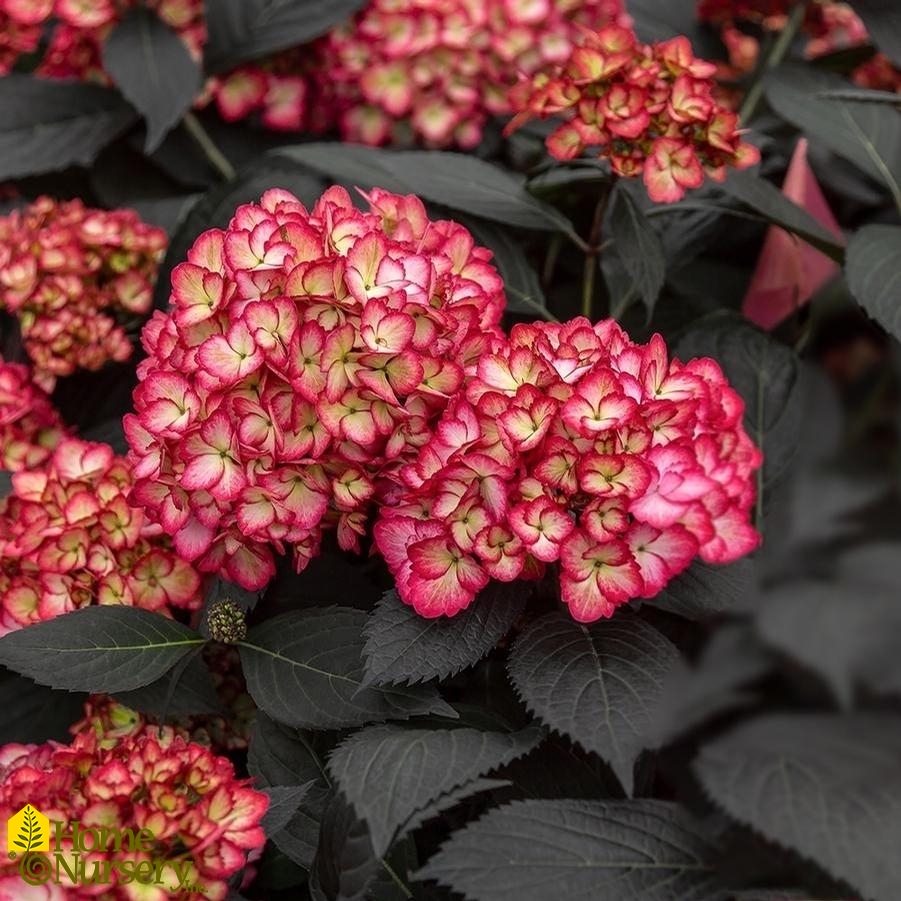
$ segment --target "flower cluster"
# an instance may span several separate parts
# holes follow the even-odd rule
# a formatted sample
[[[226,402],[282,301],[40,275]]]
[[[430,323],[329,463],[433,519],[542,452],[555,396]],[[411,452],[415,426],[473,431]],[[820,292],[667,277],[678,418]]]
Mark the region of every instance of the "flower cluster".
[[[562,325],[516,325],[508,339],[496,339],[461,393],[448,407],[433,437],[401,475],[408,489],[382,510],[374,530],[377,545],[394,575],[400,596],[424,616],[451,615],[466,607],[488,581],[540,578],[548,564],[558,564],[561,595],[576,620],[591,621],[612,615],[616,607],[634,598],[652,598],[696,557],[715,563],[729,562],[755,549],[760,538],[747,520],[756,494],[752,474],[762,459],[742,427],[743,403],[712,359],[670,360],[660,335],[645,345],[633,343],[612,319],[593,326],[584,318]]]
[[[147,860],[160,865],[163,883],[142,893],[141,898],[171,897],[167,886],[183,884],[203,886],[204,897],[223,901],[229,893],[229,879],[244,868],[248,859],[257,856],[266,840],[260,822],[268,806],[267,796],[236,777],[232,763],[167,728],[145,726],[136,728],[130,710],[113,710],[109,724],[88,704],[86,720],[76,726],[74,740],[68,745],[51,742],[41,745],[8,744],[0,748],[0,817],[5,821],[28,803],[68,827],[77,820],[83,828],[104,826],[110,829],[149,829],[154,837],[152,852],[114,851],[112,844],[87,855],[90,860]],[[18,871],[20,861],[5,859],[0,862],[0,898],[7,886],[18,899],[25,887]],[[97,886],[70,884],[63,867],[59,896],[72,899],[98,897]],[[134,901],[134,886],[114,883],[104,890],[103,897],[120,901]]]
[[[429,221],[421,201],[375,189],[367,196],[369,211],[357,210],[345,189],[333,187],[309,210],[283,189],[266,192],[260,203],[239,207],[227,230],[202,233],[172,276],[171,313],[157,313],[144,329],[143,342],[149,357],[138,366],[140,382],[134,396],[136,414],[125,418],[135,482],[132,497],[172,536],[176,550],[203,571],[219,571],[248,590],[263,587],[275,572],[271,548],[292,550],[299,571],[317,551],[323,528],[336,528],[341,547],[358,550],[369,503],[386,498],[397,484],[396,473],[429,438],[431,427],[497,332],[504,305],[503,286],[486,250],[475,246],[469,231],[452,221]]]
[[[196,609],[201,603],[199,574],[187,563],[176,556],[141,510],[131,507],[127,498],[133,480],[127,464],[106,446],[65,437],[43,466],[12,475],[12,493],[0,505],[0,634],[94,603],[135,606],[171,615],[171,608]]]
[[[650,197],[657,202],[677,202],[688,189],[700,187],[706,175],[720,181],[725,178],[727,167],[744,168],[760,160],[757,148],[741,140],[736,114],[718,105],[713,97],[715,65],[694,58],[688,39],[680,37],[652,45],[641,44],[629,29],[613,25],[596,33],[586,32],[583,44],[574,50],[565,65],[522,81],[510,94],[519,113],[507,128],[513,130],[533,117],[562,116],[565,120],[547,139],[548,150],[557,159],[572,159],[597,146],[600,157],[609,159],[615,173],[633,178],[642,175]]]
[[[169,725],[162,725],[154,718],[137,712],[107,696],[95,694],[88,699],[85,717],[71,729],[74,735],[82,731],[93,731],[104,747],[110,747],[123,739],[152,729],[198,743],[218,753],[247,748],[249,732],[256,710],[246,690],[237,650],[210,644],[204,647],[202,654],[225,712],[223,715],[199,714],[177,718]]]
[[[791,6],[788,0],[768,0],[761,2],[746,0],[699,0],[697,11],[698,19],[718,27],[729,56],[728,66],[719,67],[718,77],[724,80],[733,80],[753,70],[759,57],[759,43],[756,37],[742,30],[742,26],[749,24],[770,32],[777,32],[785,27]],[[829,53],[863,45],[869,42],[870,38],[864,23],[849,4],[832,0],[813,0],[806,4],[802,29],[809,39],[805,51],[806,57],[813,59]],[[851,79],[861,87],[901,92],[901,72],[883,53],[876,53],[873,57],[856,67],[851,74]]]
[[[0,219],[0,307],[18,318],[26,350],[40,376],[64,376],[79,368],[96,370],[109,360],[127,360],[133,349],[122,322],[147,313],[152,303],[152,290],[160,259],[167,245],[164,231],[144,223],[130,210],[105,211],[87,208],[78,200],[58,202],[43,196],[25,208]]]
[[[223,76],[210,80],[209,91],[221,116],[228,122],[238,121],[257,113],[262,126],[277,131],[299,131],[308,124],[310,108],[309,99],[314,71],[310,48],[303,47],[285,51],[262,63],[253,63],[242,66]],[[319,115],[326,117],[330,115],[323,109]]]
[[[137,0],[45,0],[42,5],[51,7],[56,22],[45,54],[38,69],[38,73],[47,77],[64,78],[74,77],[105,82],[110,81],[102,67],[102,47],[109,34],[128,9],[140,5]],[[177,33],[195,59],[200,60],[206,37],[203,0],[148,0],[146,6],[153,10],[161,20]]]
[[[50,17],[55,0],[0,0],[0,76],[9,73],[21,55],[35,51],[39,45],[45,21]]]
[[[371,144],[416,140],[435,146],[475,146],[480,140],[485,122],[492,116],[511,114],[508,92],[520,72],[530,75],[549,65],[565,60],[575,44],[580,24],[597,28],[615,21],[628,22],[621,0],[422,0],[400,4],[393,0],[373,0],[350,22],[333,30],[318,42],[315,72],[316,86],[323,100],[315,106],[334,110],[344,139]]]
[[[13,472],[36,467],[45,462],[65,433],[65,428],[48,395],[32,381],[28,368],[24,365],[7,363],[0,356],[0,469]]]

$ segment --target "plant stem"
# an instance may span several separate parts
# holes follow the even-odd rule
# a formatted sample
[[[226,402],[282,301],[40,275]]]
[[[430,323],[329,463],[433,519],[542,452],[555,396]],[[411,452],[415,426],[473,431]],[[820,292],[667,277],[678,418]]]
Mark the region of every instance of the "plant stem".
[[[764,80],[767,73],[778,66],[784,59],[803,22],[807,4],[805,0],[801,0],[793,8],[785,27],[773,43],[766,57],[758,67],[754,81],[746,96],[739,113],[739,119],[741,123],[746,123],[751,120],[762,98],[764,89]]]
[[[606,181],[601,189],[595,208],[588,238],[586,244],[582,286],[582,315],[591,320],[593,313],[593,302],[598,261],[602,245],[602,235],[603,221],[609,199],[615,183],[616,176],[611,174],[610,178]]]
[[[391,878],[393,882],[397,885],[405,898],[411,899],[414,897],[411,891],[401,878],[391,866],[383,857],[380,861],[383,867]]]
[[[207,159],[225,181],[234,181],[236,177],[236,171],[230,162],[215,144],[210,136],[198,119],[192,112],[187,112],[184,117],[182,123],[188,133],[203,152]]]

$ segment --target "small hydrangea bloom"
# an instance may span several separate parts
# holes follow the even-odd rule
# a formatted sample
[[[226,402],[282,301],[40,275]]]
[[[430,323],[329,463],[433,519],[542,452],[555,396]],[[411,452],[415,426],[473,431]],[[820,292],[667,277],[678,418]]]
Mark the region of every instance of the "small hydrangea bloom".
[[[7,744],[0,749],[0,816],[4,821],[29,803],[53,820],[88,825],[102,824],[113,829],[151,830],[155,838],[152,853],[114,851],[111,846],[90,856],[94,859],[122,859],[123,852],[132,854],[136,863],[145,860],[163,864],[164,885],[178,885],[178,879],[165,862],[179,860],[188,884],[204,886],[204,897],[221,901],[229,894],[229,880],[260,853],[266,839],[260,824],[269,804],[267,794],[254,790],[246,780],[237,779],[231,761],[184,737],[171,728],[142,725],[124,707],[110,712],[110,722],[101,722],[89,703],[86,719],[74,727],[75,737],[69,746],[52,741],[42,745]],[[71,885],[63,869],[59,894],[44,897],[72,899],[97,897],[96,887]],[[17,861],[4,858],[0,862],[0,892],[14,879],[23,887]],[[112,901],[135,901],[134,887],[114,882],[102,895]],[[152,887],[140,897],[156,899],[171,896],[167,889]],[[13,894],[18,901],[29,896]]]
[[[679,37],[652,45],[641,44],[630,29],[613,24],[595,33],[585,30],[582,44],[574,49],[564,64],[520,82],[510,95],[518,114],[508,126],[508,133],[532,118],[559,117],[565,119],[547,139],[547,148],[553,157],[569,161],[596,147],[598,156],[609,159],[614,172],[623,177],[642,176],[651,200],[665,203],[679,201],[688,189],[701,187],[705,175],[720,182],[725,178],[728,167],[745,168],[759,161],[759,150],[741,139],[736,114],[720,106],[713,97],[715,65],[695,58],[687,38]]]
[[[742,426],[743,403],[714,361],[702,358],[683,363],[670,358],[659,335],[645,345],[633,343],[612,319],[593,326],[581,317],[566,324],[516,325],[509,338],[495,339],[461,394],[449,405],[432,438],[400,473],[407,488],[382,509],[374,528],[377,545],[395,577],[399,596],[424,616],[452,615],[466,607],[489,580],[538,579],[550,564],[557,564],[562,598],[575,619],[585,622],[611,616],[618,606],[634,598],[651,598],[697,557],[709,563],[726,563],[754,550],[760,539],[749,521],[756,490],[752,476],[762,459]]]
[[[27,366],[5,362],[0,356],[0,469],[13,472],[36,467],[45,462],[66,432],[65,426],[47,394],[33,381]]]
[[[96,370],[109,360],[126,360],[133,350],[122,323],[131,318],[143,316],[151,308],[153,287],[160,259],[167,245],[165,231],[142,222],[132,210],[105,211],[87,208],[78,200],[59,202],[43,196],[27,207],[0,218],[0,307],[18,318],[26,351],[43,378],[68,375],[78,368]]]
[[[700,20],[718,27],[729,56],[728,65],[719,66],[718,79],[734,80],[754,70],[759,53],[759,44],[757,38],[741,30],[742,25],[749,25],[776,33],[785,27],[792,5],[786,0],[768,0],[761,2],[746,0],[698,0],[697,15]],[[806,3],[802,31],[809,37],[804,53],[809,59],[867,44],[871,40],[866,27],[850,4],[830,0],[814,0]],[[851,73],[850,78],[861,87],[897,92],[901,92],[901,72],[884,53],[876,53],[872,58],[860,64]]]
[[[468,230],[450,221],[429,221],[421,201],[375,189],[368,196],[369,211],[357,210],[344,188],[330,188],[310,211],[287,191],[270,190],[259,203],[240,206],[227,229],[204,232],[172,275],[171,312],[155,314],[142,333],[148,358],[139,365],[134,414],[124,420],[136,481],[132,496],[173,537],[176,550],[204,571],[218,571],[249,590],[263,587],[275,572],[272,551],[292,551],[298,571],[316,554],[323,528],[335,529],[342,548],[359,550],[368,506],[394,491],[397,470],[428,440],[431,426],[496,335],[504,304],[502,283],[485,249],[476,247]]]
[[[507,92],[520,73],[533,74],[548,65],[564,60],[576,41],[579,25],[597,28],[612,22],[629,22],[620,0],[421,0],[400,4],[392,0],[372,0],[352,20],[332,30],[313,46],[316,61],[312,87],[322,99],[314,106],[334,111],[344,139],[370,144],[415,140],[428,145],[472,147],[479,143],[488,118],[511,113]]]
[[[123,458],[116,457],[109,446],[65,437],[42,466],[12,474],[12,493],[0,503],[0,635],[90,604],[117,604],[140,607],[170,615],[173,608],[196,609],[201,605],[200,578],[195,569],[172,551],[158,528],[127,500],[133,477]]]

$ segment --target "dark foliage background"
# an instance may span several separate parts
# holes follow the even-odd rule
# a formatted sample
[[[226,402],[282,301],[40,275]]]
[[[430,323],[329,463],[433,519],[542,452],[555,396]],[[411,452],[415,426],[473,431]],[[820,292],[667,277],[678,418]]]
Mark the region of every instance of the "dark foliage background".
[[[329,549],[299,578],[286,569],[260,597],[217,582],[207,600],[236,596],[249,612],[250,633],[240,644],[241,666],[257,710],[247,757],[237,761],[272,797],[267,847],[246,899],[444,899],[456,892],[478,901],[679,901],[860,898],[895,901],[901,896],[901,593],[899,474],[901,291],[901,114],[898,96],[853,91],[836,60],[816,65],[795,60],[767,71],[752,137],[765,153],[760,172],[739,173],[670,207],[653,207],[633,184],[619,183],[603,227],[613,241],[599,259],[601,304],[640,340],[659,330],[678,355],[717,358],[747,403],[746,428],[766,454],[758,516],[765,544],[751,559],[720,569],[697,564],[656,598],[589,627],[574,622],[522,585],[494,586],[453,620],[424,621],[398,600],[379,565]],[[171,242],[155,296],[158,308],[168,301],[168,273],[201,230],[226,225],[236,206],[278,185],[311,202],[330,183],[420,194],[436,214],[458,218],[494,253],[507,287],[510,321],[577,314],[584,256],[580,246],[606,173],[597,167],[550,165],[537,130],[488,139],[473,153],[373,149],[270,133],[198,113],[203,138],[185,115],[203,75],[176,38],[147,9],[137,9],[113,32],[103,56],[116,87],[40,81],[22,72],[0,80],[0,179],[14,180],[23,200],[45,192],[108,207],[130,206],[169,231]],[[203,632],[132,608],[89,608],[0,640],[0,742],[63,738],[85,692],[108,692],[138,709],[164,717],[210,709],[203,658],[187,656],[208,639]],[[360,3],[210,0],[206,70],[214,73],[319,35]],[[772,335],[752,327],[738,313],[768,225],[776,223],[829,252],[845,272]],[[120,417],[130,409],[134,363],[61,380],[54,400],[83,435],[122,447]],[[849,239],[846,248],[777,190],[799,133],[810,138],[810,163]],[[629,9],[646,39],[687,33],[700,54],[721,54],[716,38],[695,22],[693,2],[634,0]],[[894,3],[853,0],[880,49],[901,65],[901,29]],[[17,355],[17,335],[5,327],[3,354]]]

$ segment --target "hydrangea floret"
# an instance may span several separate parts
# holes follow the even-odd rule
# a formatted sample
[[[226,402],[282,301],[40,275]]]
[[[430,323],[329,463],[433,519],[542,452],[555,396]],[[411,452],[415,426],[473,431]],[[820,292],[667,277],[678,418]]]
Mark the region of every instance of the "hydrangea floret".
[[[104,211],[85,207],[80,200],[61,202],[43,196],[25,208],[0,219],[0,307],[18,318],[26,351],[41,377],[66,376],[79,368],[97,370],[107,361],[128,359],[133,349],[124,324],[149,312],[159,262],[167,244],[165,231],[142,222],[133,210]]]
[[[12,474],[12,492],[0,505],[0,635],[90,604],[116,604],[134,606],[171,615],[175,608],[196,609],[201,605],[200,576],[194,568],[175,554],[159,528],[127,500],[134,479],[127,464],[107,446],[64,437],[44,465]]]
[[[10,472],[33,468],[45,462],[67,431],[47,392],[34,382],[28,366],[6,362],[0,355],[0,469]]]
[[[743,169],[759,161],[759,150],[742,139],[736,114],[718,104],[713,97],[715,65],[695,58],[689,41],[684,36],[651,45],[641,43],[629,28],[613,24],[596,32],[584,30],[582,43],[573,50],[564,64],[521,81],[510,94],[517,116],[508,124],[508,133],[533,118],[561,117],[565,119],[546,140],[548,150],[556,159],[571,160],[596,147],[597,156],[608,159],[616,175],[627,177],[642,176],[651,200],[664,203],[679,201],[688,189],[700,188],[705,176],[722,182],[729,167]]]
[[[111,844],[88,855],[91,861],[134,859],[135,864],[145,860],[160,864],[164,885],[141,887],[141,898],[160,900],[171,896],[168,887],[181,884],[173,864],[177,861],[185,884],[204,887],[204,897],[221,901],[229,895],[229,880],[259,854],[266,840],[260,823],[268,807],[268,797],[237,777],[231,762],[169,728],[146,724],[125,708],[95,710],[89,702],[85,719],[73,728],[74,740],[67,745],[51,741],[42,745],[7,744],[0,749],[0,816],[4,821],[29,803],[52,820],[113,829],[149,829],[155,837],[151,853],[115,851]],[[0,897],[23,897],[24,884],[18,870],[19,860],[0,859]],[[62,867],[59,897],[70,899],[98,897],[96,885],[72,885]],[[135,901],[135,886],[115,883],[102,887],[103,897],[116,901]]]
[[[172,276],[171,312],[155,314],[142,333],[148,358],[139,365],[134,414],[124,420],[136,482],[131,496],[173,537],[175,549],[202,571],[217,571],[249,590],[263,587],[275,572],[272,550],[291,551],[298,571],[316,554],[323,529],[335,529],[342,548],[359,550],[370,504],[385,501],[399,488],[397,473],[429,439],[432,425],[496,336],[504,304],[503,286],[486,249],[477,247],[467,229],[451,221],[430,221],[420,200],[375,189],[366,196],[369,210],[358,210],[343,187],[330,188],[310,210],[286,190],[269,190],[259,203],[240,206],[227,229],[202,233]]]
[[[635,598],[651,598],[697,557],[709,563],[727,563],[755,549],[760,538],[748,520],[755,496],[754,474],[762,458],[742,426],[743,404],[714,360],[703,358],[683,363],[670,358],[660,335],[643,344],[634,344],[612,319],[593,325],[585,318],[565,324],[516,325],[508,338],[497,339],[439,422],[433,437],[400,473],[407,489],[382,510],[374,529],[377,544],[394,576],[401,598],[425,616],[451,615],[467,607],[489,580],[536,579],[552,565],[559,574],[560,594],[575,619],[585,622],[611,616],[618,606]]]

